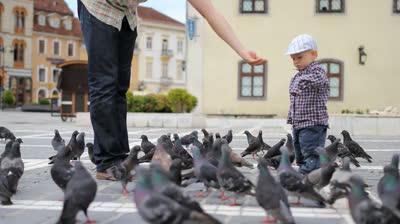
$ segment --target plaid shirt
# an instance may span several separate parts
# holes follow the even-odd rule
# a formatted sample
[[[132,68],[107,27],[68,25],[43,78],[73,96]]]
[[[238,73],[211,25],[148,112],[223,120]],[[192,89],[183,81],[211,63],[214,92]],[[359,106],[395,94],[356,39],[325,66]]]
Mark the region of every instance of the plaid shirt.
[[[132,30],[136,29],[137,23],[137,7],[139,3],[147,1],[148,0],[81,0],[82,2],[90,13],[91,14],[101,21],[118,29],[121,30],[123,18],[126,16]]]
[[[329,91],[329,82],[325,71],[317,62],[313,62],[305,69],[300,71],[292,78],[289,89],[290,97],[290,106],[287,123],[292,125],[294,129],[299,129],[311,126],[320,125],[324,125],[328,126],[328,116],[326,104],[328,99]]]

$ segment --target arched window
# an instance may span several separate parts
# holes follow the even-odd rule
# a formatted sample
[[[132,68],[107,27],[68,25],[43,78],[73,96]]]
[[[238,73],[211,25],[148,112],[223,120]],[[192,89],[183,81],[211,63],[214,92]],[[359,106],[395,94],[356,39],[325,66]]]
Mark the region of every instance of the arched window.
[[[13,45],[14,63],[14,67],[20,67],[18,68],[24,67],[24,56],[26,44],[24,40],[19,40],[17,39],[13,41]]]
[[[46,98],[46,90],[42,89],[41,88],[38,92],[38,101],[42,99]]]
[[[15,25],[15,33],[19,34],[24,33],[25,29],[25,19],[27,15],[27,11],[25,8],[16,6],[13,10]]]
[[[343,100],[343,64],[341,61],[333,59],[323,59],[319,61],[322,66],[325,70],[328,78],[329,80],[330,91],[329,98],[331,100]]]
[[[345,0],[317,0],[317,5],[316,3],[317,9],[317,13],[340,13],[344,12],[344,8]]]

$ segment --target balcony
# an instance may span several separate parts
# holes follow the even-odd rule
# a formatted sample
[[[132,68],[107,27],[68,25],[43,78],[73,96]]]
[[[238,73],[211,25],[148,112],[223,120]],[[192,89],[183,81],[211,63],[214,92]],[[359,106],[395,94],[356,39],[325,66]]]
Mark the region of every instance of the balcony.
[[[169,86],[173,83],[173,79],[171,77],[165,76],[161,76],[160,80],[160,84],[163,86]]]
[[[161,54],[161,60],[168,60],[173,57],[173,51],[171,50],[166,49],[162,49]]]

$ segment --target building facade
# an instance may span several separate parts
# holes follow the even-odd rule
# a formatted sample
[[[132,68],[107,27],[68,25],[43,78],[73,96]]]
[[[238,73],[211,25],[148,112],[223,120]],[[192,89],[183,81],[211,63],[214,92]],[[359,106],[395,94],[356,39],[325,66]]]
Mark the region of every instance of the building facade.
[[[228,20],[245,46],[268,59],[266,64],[259,66],[251,66],[241,60],[223,41],[219,39],[200,15],[188,4],[187,10],[188,28],[188,46],[187,71],[188,83],[187,88],[199,98],[198,112],[208,114],[260,115],[274,114],[284,117],[288,114],[289,102],[288,85],[295,72],[290,56],[284,55],[288,45],[295,36],[305,33],[312,35],[317,41],[319,49],[319,60],[325,68],[330,82],[330,97],[327,110],[332,114],[339,113],[343,110],[380,110],[388,106],[400,107],[399,91],[400,73],[400,64],[396,61],[400,46],[397,42],[400,38],[400,0],[375,1],[371,0],[306,0],[302,1],[282,0],[236,0],[229,4],[222,0],[214,0],[214,4]]]
[[[138,7],[139,20],[138,35],[136,43],[136,51],[138,74],[137,78],[133,75],[131,86],[136,90],[143,90],[147,92],[163,92],[173,88],[184,88],[186,83],[185,64],[186,49],[185,42],[185,25],[151,8],[145,7]],[[134,59],[133,68],[135,68],[135,57]]]
[[[80,29],[79,20],[74,17],[73,13],[68,7],[64,0],[35,0],[34,7],[34,19],[32,45],[32,81],[33,85],[32,92],[32,96],[33,102],[38,102],[42,99],[55,97],[59,98],[59,91],[57,85],[60,69],[56,66],[67,61],[73,61],[81,59],[81,51],[82,39]]]
[[[16,104],[21,105],[28,102],[31,102],[32,84],[32,63],[31,58],[32,50],[33,6],[33,0],[4,0],[0,2],[0,63],[1,67],[0,76],[0,88],[6,90],[10,90],[13,92],[16,99]]]

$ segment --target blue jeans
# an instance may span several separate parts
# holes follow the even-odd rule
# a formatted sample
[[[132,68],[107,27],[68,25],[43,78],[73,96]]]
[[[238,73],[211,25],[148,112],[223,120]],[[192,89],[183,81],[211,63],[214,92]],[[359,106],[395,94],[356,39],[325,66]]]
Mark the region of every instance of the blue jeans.
[[[319,168],[320,166],[319,156],[315,149],[318,147],[323,147],[325,146],[327,127],[328,126],[318,125],[299,129],[294,129],[293,133],[295,152],[297,164],[299,165],[299,171],[304,174],[311,172],[311,171]]]
[[[78,13],[88,56],[88,77],[90,108],[90,112],[91,120],[94,132],[94,159],[97,167],[97,171],[103,171],[124,159],[129,151],[129,146],[126,120],[127,112],[126,93],[129,89],[131,73],[131,64],[137,33],[136,29],[132,31],[126,18],[124,18],[121,31],[115,28],[102,22],[89,13],[85,6],[78,0]]]

